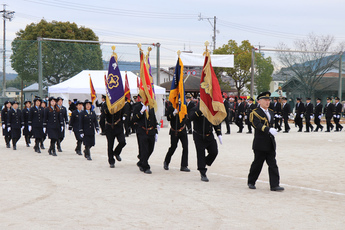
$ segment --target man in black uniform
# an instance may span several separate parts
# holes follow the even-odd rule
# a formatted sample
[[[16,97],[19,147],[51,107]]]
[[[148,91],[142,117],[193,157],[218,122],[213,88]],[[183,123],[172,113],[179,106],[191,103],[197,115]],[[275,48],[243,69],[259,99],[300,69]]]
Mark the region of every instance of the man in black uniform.
[[[11,134],[11,133],[12,132],[8,131],[7,122],[7,117],[8,117],[11,110],[11,106],[12,106],[11,102],[5,100],[4,107],[1,112],[2,127],[4,139],[5,139],[6,147],[9,148],[10,148]]]
[[[316,130],[315,128],[314,132],[318,132],[319,127],[320,128],[322,132],[323,128],[324,127],[320,124],[322,115],[323,105],[321,104],[321,100],[322,99],[318,98],[316,100],[317,103],[315,107],[314,114],[314,122],[316,126]]]
[[[165,158],[163,167],[165,170],[169,170],[169,166],[171,159],[171,158],[177,147],[179,139],[180,140],[182,145],[182,156],[181,160],[180,171],[189,172],[191,171],[188,167],[188,140],[186,128],[186,123],[187,115],[185,116],[181,122],[180,123],[180,118],[178,112],[178,110],[173,108],[172,104],[168,109],[167,112],[167,120],[170,121],[170,126],[171,126],[169,134],[170,136],[170,141],[171,145],[167,153]]]
[[[334,127],[332,123],[331,122],[332,118],[335,113],[334,108],[334,104],[332,103],[331,102],[332,99],[329,97],[327,97],[327,103],[324,108],[324,112],[326,119],[327,126],[327,130],[324,132],[330,132]]]
[[[22,116],[21,112],[18,108],[19,103],[17,101],[13,101],[12,104],[12,108],[8,114],[7,121],[8,132],[11,132],[11,136],[12,140],[13,150],[16,150],[16,144],[19,139],[20,139],[21,135],[21,128],[24,127],[24,121],[22,120]]]
[[[132,133],[136,133],[137,126],[135,121],[134,123],[133,116],[134,108],[139,105],[141,105],[141,103],[139,97],[141,96],[137,95],[139,96],[133,96],[134,102],[132,105],[131,123],[131,127]]]
[[[236,114],[236,124],[239,128],[239,131],[236,133],[242,133],[243,127],[243,119],[245,110],[244,103],[242,103],[242,98],[239,97],[237,101]]]
[[[195,106],[194,100],[193,102],[191,99],[192,97],[190,93],[189,92],[186,96],[187,110],[187,114],[189,114],[189,113]],[[187,117],[186,124],[188,131],[187,129],[188,134],[192,134],[192,130],[191,121],[189,117]]]
[[[252,132],[252,125],[249,119],[250,118],[250,114],[256,107],[253,103],[253,98],[249,98],[248,101],[247,106],[246,104],[245,117],[245,123],[247,124],[248,130],[247,134],[251,134]]]
[[[291,109],[289,103],[287,103],[287,99],[288,98],[284,97],[282,99],[283,104],[282,105],[282,117],[284,121],[284,129],[285,129],[284,133],[288,133],[290,129],[290,127],[288,123],[289,119],[289,116],[291,112]]]
[[[193,124],[193,139],[195,144],[197,155],[197,161],[198,169],[200,173],[201,177],[201,181],[208,182],[209,180],[206,175],[207,170],[206,165],[211,166],[218,154],[218,148],[217,143],[212,132],[213,128],[214,129],[218,137],[220,144],[222,144],[222,140],[221,131],[220,125],[214,126],[208,120],[203,114],[200,110],[200,102],[199,104],[191,110],[189,116]],[[209,151],[206,157],[205,155],[205,150]]]
[[[343,127],[340,123],[341,114],[342,110],[342,104],[338,101],[340,101],[340,98],[339,97],[335,97],[335,114],[332,116],[335,118],[333,118],[336,125],[336,129],[335,132],[342,131]]]
[[[295,113],[295,126],[296,124],[299,128],[298,132],[302,132],[303,126],[303,118],[305,109],[304,104],[301,100],[302,100],[301,98],[297,98],[296,100]]]
[[[79,124],[80,114],[82,112],[83,108],[83,103],[79,101],[78,100],[75,104],[76,106],[76,110],[73,111],[70,118],[69,127],[69,131],[71,132],[73,128],[73,130],[74,134],[77,141],[77,145],[75,149],[76,154],[81,155],[82,155],[81,149],[82,141]]]
[[[123,148],[126,144],[124,131],[123,126],[123,117],[127,117],[129,115],[124,113],[124,108],[114,114],[111,114],[106,104],[104,106],[105,128],[105,134],[107,139],[107,143],[108,149],[107,148],[108,156],[108,162],[110,166],[110,168],[114,168],[115,166],[115,162],[114,155],[116,159],[116,160],[120,161],[122,160],[120,156],[121,153]],[[114,148],[115,138],[117,139],[118,143],[114,151]]]
[[[28,124],[29,119],[29,115],[31,107],[31,101],[28,100],[24,102],[25,107],[22,111],[22,117],[24,124],[23,135],[25,138],[26,146],[29,147],[30,147],[31,142],[30,139],[32,135],[31,130],[28,129],[29,123]]]
[[[235,116],[235,105],[234,98],[230,97],[229,102],[230,115],[229,120],[229,124],[232,124],[233,121]]]
[[[226,125],[227,132],[224,134],[230,134],[230,108],[229,101],[224,97],[226,96],[222,95],[223,99],[224,106],[227,113],[227,115],[224,120]]]
[[[105,118],[104,109],[106,105],[106,95],[102,95],[102,101],[100,104],[97,99],[96,103],[96,107],[100,107],[100,113],[101,111],[100,120],[99,124],[100,122],[101,131],[101,135],[105,135]]]
[[[275,130],[276,128],[278,132],[282,130],[280,124],[279,124],[281,116],[282,108],[281,104],[278,102],[278,98],[276,97],[275,96],[273,104],[274,118]]]
[[[123,123],[125,132],[125,136],[128,137],[130,134],[130,128],[129,124],[130,126],[131,112],[132,110],[130,102],[129,103],[127,99],[126,100],[123,110]]]
[[[278,168],[276,161],[276,144],[274,136],[279,132],[273,127],[274,123],[274,112],[268,108],[270,104],[270,92],[265,92],[258,95],[258,101],[260,104],[260,108],[254,109],[250,116],[250,120],[255,130],[253,144],[252,148],[254,152],[254,160],[251,165],[250,170],[248,177],[248,187],[251,189],[256,189],[255,184],[261,172],[264,162],[268,163],[269,179],[270,187],[271,191],[281,191],[285,188],[279,186],[279,180],[280,180]]]
[[[306,98],[305,111],[306,128],[306,131],[304,132],[309,132],[309,128],[311,131],[312,132],[314,128],[311,124],[311,122],[310,122],[313,117],[313,104],[311,102],[311,98],[309,97]]]
[[[147,174],[151,174],[150,166],[148,161],[154,149],[155,143],[157,141],[158,137],[157,125],[158,125],[155,114],[154,108],[150,108],[142,103],[134,107],[133,116],[133,121],[137,124],[137,128],[136,132],[138,141],[139,156],[138,154],[139,161],[137,165],[141,171]],[[148,117],[146,116],[148,111]]]
[[[29,118],[28,125],[29,123],[28,130],[33,132],[32,133],[35,140],[35,144],[34,148],[35,152],[40,153],[41,153],[40,149],[40,145],[44,136],[43,128],[44,110],[41,106],[42,99],[38,97],[34,98],[34,106],[30,109]]]
[[[61,116],[63,120],[63,126],[65,127],[66,124],[68,124],[68,119],[67,110],[65,106],[63,106],[63,101],[64,99],[60,97],[57,98],[58,102],[57,103],[60,110]],[[65,128],[63,128],[59,134],[59,139],[57,141],[57,148],[58,152],[62,152],[61,146],[61,142],[62,142],[65,136]]]

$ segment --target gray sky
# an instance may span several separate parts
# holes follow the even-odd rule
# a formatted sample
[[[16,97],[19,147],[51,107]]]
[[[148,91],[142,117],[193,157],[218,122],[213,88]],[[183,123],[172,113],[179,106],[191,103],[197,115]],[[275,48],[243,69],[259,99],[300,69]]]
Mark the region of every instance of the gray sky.
[[[4,0],[0,3],[7,4],[6,8],[16,12],[13,20],[7,23],[7,50],[10,50],[10,43],[19,29],[24,29],[27,24],[39,22],[43,18],[47,20],[68,21],[93,29],[101,41],[128,42],[160,42],[162,46],[161,57],[162,66],[171,66],[176,63],[176,50],[191,50],[196,53],[203,52],[205,40],[212,41],[213,29],[207,20],[198,21],[198,16],[201,12],[202,17],[217,17],[217,48],[232,38],[239,43],[243,40],[248,40],[254,45],[262,44],[266,48],[275,48],[279,43],[283,42],[291,47],[294,40],[302,38],[312,32],[318,35],[331,35],[335,37],[337,43],[345,40],[345,0],[301,0],[279,1],[268,0],[254,1],[211,0],[207,1],[203,0],[146,1],[140,0],[129,1],[83,0]],[[136,46],[117,48],[123,60],[139,60]],[[111,50],[109,46],[103,46],[103,57],[107,60]],[[7,72],[13,72],[8,61],[7,62]],[[152,59],[156,56],[153,52]],[[1,23],[1,33],[3,28]]]

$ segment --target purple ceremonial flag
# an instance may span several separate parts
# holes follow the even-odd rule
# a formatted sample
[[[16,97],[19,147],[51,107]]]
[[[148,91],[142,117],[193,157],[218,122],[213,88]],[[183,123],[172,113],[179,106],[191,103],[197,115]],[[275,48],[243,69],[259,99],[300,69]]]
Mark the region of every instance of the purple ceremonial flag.
[[[115,56],[112,56],[109,63],[108,73],[106,85],[107,89],[107,105],[109,110],[111,114],[113,114],[122,109],[125,103],[124,89],[121,75]]]
[[[149,59],[149,57],[147,57],[147,61],[149,70],[149,74],[152,80],[151,86],[152,86],[153,91],[155,99],[156,99],[156,97],[155,92],[153,79],[152,74],[151,67]]]

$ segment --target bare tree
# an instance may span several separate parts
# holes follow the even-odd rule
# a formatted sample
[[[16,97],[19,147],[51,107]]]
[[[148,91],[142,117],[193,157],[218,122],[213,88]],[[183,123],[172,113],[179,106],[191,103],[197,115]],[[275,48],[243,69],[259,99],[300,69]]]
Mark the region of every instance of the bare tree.
[[[287,74],[291,75],[298,81],[291,81],[296,83],[296,89],[300,89],[303,94],[313,97],[315,89],[317,85],[326,73],[332,69],[337,68],[337,61],[339,61],[339,56],[336,51],[332,50],[332,46],[334,42],[334,36],[317,36],[313,34],[309,34],[307,38],[294,41],[294,48],[303,52],[278,52],[278,58],[284,66],[287,66],[281,70]],[[280,50],[291,50],[284,44],[280,44],[278,48]],[[326,53],[324,52],[334,52],[334,54]],[[336,47],[340,48],[341,46]]]

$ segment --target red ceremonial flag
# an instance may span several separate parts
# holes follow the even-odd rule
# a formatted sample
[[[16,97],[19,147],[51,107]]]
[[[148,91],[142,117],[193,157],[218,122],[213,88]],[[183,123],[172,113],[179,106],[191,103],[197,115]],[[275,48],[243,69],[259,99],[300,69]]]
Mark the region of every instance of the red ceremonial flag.
[[[211,58],[209,53],[206,49],[206,54],[200,84],[200,110],[207,119],[214,125],[218,125],[224,120],[227,115],[224,105],[220,87],[218,80],[211,64]]]
[[[89,73],[90,83],[91,97],[91,99],[92,105],[96,99],[96,94],[93,84],[91,77],[91,76]]]
[[[124,94],[128,102],[130,102],[131,98],[130,91],[129,83],[128,81],[127,72],[126,70],[125,81],[125,89]]]

